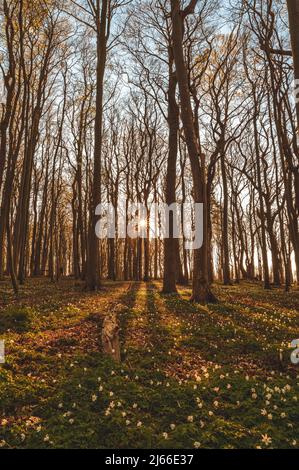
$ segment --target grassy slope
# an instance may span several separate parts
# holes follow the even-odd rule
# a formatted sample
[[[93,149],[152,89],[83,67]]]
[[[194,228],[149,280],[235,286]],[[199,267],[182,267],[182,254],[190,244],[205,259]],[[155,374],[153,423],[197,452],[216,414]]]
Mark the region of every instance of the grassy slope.
[[[259,285],[250,284],[228,287],[215,287],[221,303],[204,307],[188,303],[189,289],[181,289],[178,296],[161,296],[159,283],[125,283],[107,284],[105,290],[99,294],[84,293],[70,281],[63,281],[58,287],[40,280],[28,282],[18,302],[14,301],[6,284],[0,284],[0,338],[6,340],[7,363],[0,367],[0,446],[24,448],[52,447],[77,448],[191,448],[200,446],[210,448],[299,447],[299,368],[290,364],[288,343],[299,336],[299,290],[288,294],[276,290],[265,293]],[[100,349],[101,318],[117,304],[123,305],[121,316],[123,363],[118,366],[102,356]],[[283,364],[278,360],[280,348],[284,357]]]

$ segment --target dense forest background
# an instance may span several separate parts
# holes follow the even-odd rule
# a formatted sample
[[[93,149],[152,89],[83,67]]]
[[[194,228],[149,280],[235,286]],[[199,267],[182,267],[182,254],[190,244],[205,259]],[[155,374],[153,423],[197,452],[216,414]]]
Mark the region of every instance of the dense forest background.
[[[0,0],[0,448],[85,448],[108,449],[121,456],[121,449],[299,448],[299,373],[299,219],[299,0]],[[111,204],[116,210],[110,220],[118,225],[115,233],[99,238],[100,209]],[[165,237],[163,216],[152,217],[152,207],[177,204],[178,213],[169,211],[169,232]],[[201,229],[203,244],[190,244],[191,233]],[[122,232],[120,222],[131,227],[135,234]],[[182,237],[176,237],[177,221]]]
[[[290,44],[289,6],[291,19],[297,20],[291,10],[297,3],[267,0],[219,2],[211,0],[185,2],[149,1],[5,1],[1,3],[1,54],[2,90],[0,146],[0,278],[10,273],[15,292],[28,276],[49,276],[54,282],[66,274],[85,281],[87,288],[93,290],[100,286],[100,279],[146,280],[164,278],[164,292],[175,292],[176,282],[184,284],[193,277],[193,298],[200,301],[214,300],[209,285],[216,279],[228,284],[242,280],[263,280],[265,288],[284,285],[286,290],[299,280],[299,243],[298,220],[299,193],[297,123],[294,95],[294,59]],[[204,246],[199,250],[185,250],[183,240],[155,238],[117,238],[97,241],[95,207],[101,202],[117,203],[123,200],[142,203],[150,210],[151,203],[204,202]],[[293,51],[297,52],[298,42],[294,28]]]

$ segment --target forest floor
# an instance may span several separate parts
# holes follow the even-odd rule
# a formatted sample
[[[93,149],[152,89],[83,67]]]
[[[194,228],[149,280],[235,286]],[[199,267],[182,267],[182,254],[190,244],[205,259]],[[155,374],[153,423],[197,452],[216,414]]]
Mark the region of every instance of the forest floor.
[[[162,295],[160,283],[107,283],[101,292],[93,294],[82,291],[82,287],[69,280],[64,280],[55,286],[46,280],[29,280],[22,289],[19,300],[15,300],[8,283],[0,282],[0,338],[6,341],[6,363],[0,366],[0,446],[6,448],[190,448],[299,448],[299,368],[290,362],[290,342],[299,337],[299,289],[288,294],[276,289],[266,292],[258,284],[248,283],[226,287],[214,286],[220,303],[204,306],[189,303],[190,289],[181,287],[178,295]],[[118,305],[121,323],[122,363],[118,365],[102,355],[100,341],[103,316]],[[283,361],[279,357],[280,348],[283,352]]]

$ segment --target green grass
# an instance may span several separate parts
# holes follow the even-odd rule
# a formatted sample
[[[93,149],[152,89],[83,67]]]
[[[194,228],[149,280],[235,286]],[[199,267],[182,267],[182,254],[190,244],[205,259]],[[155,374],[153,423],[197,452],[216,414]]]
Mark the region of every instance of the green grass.
[[[299,336],[299,291],[288,294],[278,290],[266,292],[257,284],[246,283],[226,288],[214,286],[220,301],[217,305],[197,306],[188,301],[190,289],[180,289],[179,295],[161,295],[159,283],[134,283],[129,290],[126,284],[107,284],[106,290],[97,294],[87,294],[67,280],[55,287],[45,281],[29,281],[16,303],[6,292],[0,313],[1,339],[6,339],[7,361],[0,369],[0,445],[6,448],[176,448],[299,448],[299,368],[291,365],[289,343]],[[121,317],[122,364],[116,365],[101,353],[100,340],[101,322],[104,314],[117,304],[122,304]],[[283,362],[279,358],[279,350],[283,350]],[[7,292],[7,286],[1,285],[0,289]]]
[[[0,331],[0,335],[8,331],[14,331],[19,333],[24,332],[30,330],[32,322],[34,321],[34,313],[31,309],[26,307],[10,306],[4,310],[1,314]]]

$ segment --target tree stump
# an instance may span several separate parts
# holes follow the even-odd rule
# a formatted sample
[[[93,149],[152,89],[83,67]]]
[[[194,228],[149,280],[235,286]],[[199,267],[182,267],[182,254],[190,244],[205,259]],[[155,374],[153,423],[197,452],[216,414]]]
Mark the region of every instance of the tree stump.
[[[119,327],[117,316],[117,313],[111,313],[105,317],[103,323],[102,336],[102,340],[103,352],[108,355],[112,357],[115,361],[120,362],[121,360],[120,352]]]

